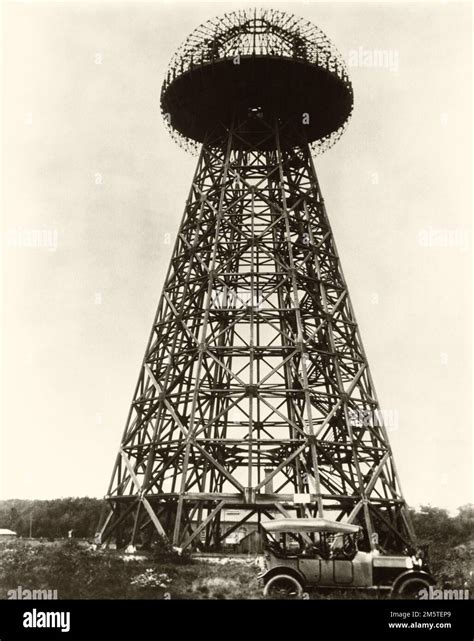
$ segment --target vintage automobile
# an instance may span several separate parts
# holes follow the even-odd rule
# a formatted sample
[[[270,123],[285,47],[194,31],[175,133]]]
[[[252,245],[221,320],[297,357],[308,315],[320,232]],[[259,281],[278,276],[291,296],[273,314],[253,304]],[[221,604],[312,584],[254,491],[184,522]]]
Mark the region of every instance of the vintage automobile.
[[[420,590],[436,583],[434,579],[423,566],[422,559],[403,555],[386,555],[377,550],[369,552],[358,551],[357,543],[361,530],[360,526],[319,518],[286,518],[262,522],[264,542],[264,568],[259,577],[263,584],[264,595],[275,598],[300,598],[313,589],[354,589],[389,591],[392,597],[416,598]]]

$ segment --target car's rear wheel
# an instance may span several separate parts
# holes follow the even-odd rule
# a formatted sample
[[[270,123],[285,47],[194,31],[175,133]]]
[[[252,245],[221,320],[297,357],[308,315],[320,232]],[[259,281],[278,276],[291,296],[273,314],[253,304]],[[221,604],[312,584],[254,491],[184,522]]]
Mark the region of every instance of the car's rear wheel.
[[[270,578],[266,583],[263,592],[265,596],[278,599],[299,599],[303,593],[303,589],[301,583],[293,576],[285,574],[278,574]]]
[[[428,580],[422,577],[418,577],[409,577],[404,580],[398,585],[394,591],[394,596],[401,598],[410,599],[415,599],[420,598],[420,591],[424,589],[429,589],[431,584]]]

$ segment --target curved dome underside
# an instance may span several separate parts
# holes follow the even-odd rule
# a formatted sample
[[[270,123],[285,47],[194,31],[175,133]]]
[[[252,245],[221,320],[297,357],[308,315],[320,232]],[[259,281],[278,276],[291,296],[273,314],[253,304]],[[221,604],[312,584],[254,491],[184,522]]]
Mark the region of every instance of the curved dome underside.
[[[252,108],[260,108],[268,115],[303,123],[306,136],[315,151],[323,151],[334,143],[343,132],[352,111],[353,95],[351,85],[344,62],[338,51],[320,29],[308,22],[283,12],[270,9],[250,9],[227,14],[206,22],[193,31],[172,58],[161,94],[161,107],[165,121],[174,139],[191,151],[196,150],[209,131],[229,124],[233,114],[239,117]]]
[[[226,126],[230,125],[234,116],[237,120],[247,118],[250,109],[260,109],[267,116],[273,116],[284,122],[288,121],[302,125],[307,141],[312,143],[330,136],[343,127],[351,112],[352,106],[352,92],[338,76],[314,65],[291,59],[264,56],[240,58],[239,64],[235,64],[230,60],[222,60],[197,67],[180,75],[162,93],[162,111],[168,114],[170,127],[183,137],[201,143],[205,141],[207,133],[217,134],[216,127],[220,125],[224,134]],[[258,133],[254,142],[258,143]]]

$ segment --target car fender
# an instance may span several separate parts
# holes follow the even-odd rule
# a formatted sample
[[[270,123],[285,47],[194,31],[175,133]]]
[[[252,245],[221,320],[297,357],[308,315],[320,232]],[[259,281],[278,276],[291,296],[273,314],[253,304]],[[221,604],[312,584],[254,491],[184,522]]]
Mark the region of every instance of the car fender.
[[[284,566],[278,566],[270,569],[263,573],[258,575],[258,578],[265,583],[271,578],[276,575],[285,574],[293,577],[298,580],[300,584],[304,587],[306,582],[304,577],[301,573],[294,569]]]
[[[399,586],[405,579],[415,577],[424,579],[430,583],[430,585],[435,585],[436,582],[433,576],[427,572],[423,570],[415,570],[411,569],[404,572],[397,577],[394,581],[392,585],[392,591],[395,593]]]

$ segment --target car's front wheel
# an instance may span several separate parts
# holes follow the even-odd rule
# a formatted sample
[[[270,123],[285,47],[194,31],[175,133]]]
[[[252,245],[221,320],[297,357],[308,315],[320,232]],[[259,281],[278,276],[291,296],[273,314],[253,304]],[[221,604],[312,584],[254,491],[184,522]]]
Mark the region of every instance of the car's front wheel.
[[[263,592],[264,596],[279,599],[300,599],[303,593],[303,588],[300,582],[293,576],[285,574],[280,574],[272,576],[266,583]]]
[[[420,594],[421,590],[428,590],[431,585],[429,581],[422,577],[418,577],[408,577],[399,584],[394,591],[394,596],[401,598],[410,599],[415,599],[420,598]]]

